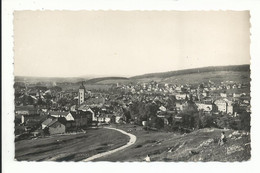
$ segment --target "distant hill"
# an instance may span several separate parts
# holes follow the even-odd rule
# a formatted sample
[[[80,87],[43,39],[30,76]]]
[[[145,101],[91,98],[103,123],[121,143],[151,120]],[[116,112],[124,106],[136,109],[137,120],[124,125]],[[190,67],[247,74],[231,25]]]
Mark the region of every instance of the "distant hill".
[[[128,78],[124,77],[101,77],[99,78],[95,78],[84,81],[83,82],[85,84],[95,84],[97,83],[102,84],[102,82],[107,81],[111,81],[111,83],[116,83],[119,79],[119,81],[122,80],[129,80]],[[79,82],[77,83],[81,83],[83,81]]]
[[[165,72],[157,73],[152,73],[141,75],[131,77],[130,79],[135,79],[152,78],[167,78],[180,75],[195,74],[210,72],[225,71],[241,71],[250,72],[250,65],[233,65],[231,66],[215,66],[199,68],[187,69],[182,70]]]
[[[84,80],[86,80],[86,78],[70,77],[38,77],[22,76],[15,76],[14,80],[16,81],[14,82],[26,82],[30,83],[45,82],[56,82],[60,83],[65,82],[76,82]]]
[[[131,78],[123,77],[100,77],[96,78],[86,77],[69,77],[65,78],[59,77],[55,78],[45,77],[31,77],[15,76],[15,82],[20,82],[39,83],[37,82],[44,83],[50,83],[54,82],[58,83],[62,86],[72,87],[72,85],[77,88],[82,82],[86,85],[110,85],[118,83],[124,84],[140,82],[144,82],[155,81],[165,83],[183,84],[190,83],[197,83],[206,82],[210,80],[216,82],[220,82],[228,80],[243,82],[250,82],[250,65],[233,65],[231,66],[218,66],[198,68],[189,69],[173,71],[156,73],[152,73],[130,77]],[[64,85],[61,84],[64,83]]]

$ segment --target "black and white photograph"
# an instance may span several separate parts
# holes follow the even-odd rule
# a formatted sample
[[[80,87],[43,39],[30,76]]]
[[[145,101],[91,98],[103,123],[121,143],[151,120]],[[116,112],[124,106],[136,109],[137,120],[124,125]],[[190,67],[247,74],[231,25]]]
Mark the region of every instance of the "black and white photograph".
[[[118,10],[96,11],[25,11],[14,11],[13,27],[14,31],[14,104],[15,161],[52,161],[57,162],[66,161],[85,162],[89,161],[130,162],[204,162],[217,161],[224,162],[247,161],[251,158],[250,122],[251,118],[250,69],[250,11],[122,11]]]

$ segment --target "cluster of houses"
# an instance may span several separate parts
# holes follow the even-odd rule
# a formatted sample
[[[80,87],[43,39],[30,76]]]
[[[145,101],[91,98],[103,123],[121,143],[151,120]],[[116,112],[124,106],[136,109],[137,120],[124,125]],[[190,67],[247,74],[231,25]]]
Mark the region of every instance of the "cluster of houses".
[[[154,100],[159,98],[159,102],[163,103],[165,98],[169,95],[171,95],[175,97],[177,101],[175,107],[178,112],[183,110],[183,106],[186,100],[192,99],[198,107],[198,110],[202,110],[205,112],[212,112],[212,111],[236,116],[236,107],[243,107],[248,112],[250,112],[250,93],[236,93],[239,89],[248,88],[250,84],[242,84],[236,83],[232,81],[228,81],[222,82],[218,85],[211,81],[197,85],[188,85],[190,84],[183,85],[163,84],[152,81],[153,82],[139,84],[135,85],[131,84],[125,85],[117,85],[118,88],[122,90],[126,90],[136,96],[145,95],[147,100]],[[167,106],[163,105],[166,110]],[[156,97],[153,96],[157,93]]]
[[[181,85],[163,84],[152,81],[153,82],[145,83],[129,84],[125,85],[117,84],[116,89],[117,92],[104,93],[100,92],[94,93],[87,91],[82,83],[77,91],[70,90],[66,91],[61,91],[60,87],[53,87],[52,89],[42,88],[35,90],[29,90],[25,88],[22,88],[23,94],[16,99],[17,105],[15,108],[16,119],[20,120],[15,122],[17,126],[20,124],[27,126],[37,127],[42,130],[52,135],[55,134],[64,133],[78,129],[82,129],[100,122],[107,123],[118,123],[122,122],[124,114],[123,109],[127,109],[132,103],[137,100],[145,102],[149,102],[160,103],[160,107],[158,113],[158,117],[163,117],[163,112],[169,112],[173,111],[178,113],[184,110],[187,100],[191,100],[196,104],[196,108],[206,113],[221,113],[236,116],[240,109],[250,112],[250,97],[249,93],[227,93],[226,90],[237,89],[249,86],[246,84],[239,84],[232,82],[224,82],[217,86],[217,85],[210,81],[206,85],[205,83],[198,85]],[[21,105],[20,102],[25,96],[30,97],[34,100],[34,103],[39,103],[39,100],[47,102],[50,98],[50,106],[33,104],[35,105]],[[53,105],[57,105],[57,104],[61,98],[71,102],[61,109],[53,108]],[[174,110],[170,109],[166,103],[170,95],[175,97]],[[120,91],[126,91],[122,94]]]
[[[26,129],[26,127],[30,126],[30,129],[38,128],[39,129],[50,135],[59,134],[86,128],[93,125],[97,125],[99,123],[109,123],[113,122],[115,123],[119,123],[122,117],[114,115],[112,111],[105,107],[105,99],[102,97],[89,98],[88,100],[85,100],[85,92],[86,92],[85,88],[82,83],[79,89],[78,94],[78,104],[71,106],[69,111],[54,111],[50,110],[46,111],[45,108],[31,105],[21,106],[15,106],[15,118],[21,120],[15,125],[23,125]]]

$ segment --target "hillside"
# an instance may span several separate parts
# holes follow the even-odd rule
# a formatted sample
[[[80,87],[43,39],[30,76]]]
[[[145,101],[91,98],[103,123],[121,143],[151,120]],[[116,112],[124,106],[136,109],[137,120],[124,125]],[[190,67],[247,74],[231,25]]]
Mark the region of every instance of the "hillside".
[[[226,66],[208,67],[189,69],[174,71],[159,73],[154,73],[141,75],[128,78],[122,77],[111,77],[95,78],[85,81],[84,84],[111,84],[120,83],[125,84],[129,83],[144,82],[154,81],[166,83],[182,84],[191,83],[198,83],[207,82],[210,80],[217,83],[230,80],[238,82],[250,82],[250,65],[236,65],[234,66]]]
[[[180,75],[185,75],[198,74],[202,73],[203,74],[208,72],[212,72],[227,71],[250,72],[250,65],[234,65],[232,66],[221,66],[197,68],[180,70],[174,71],[157,73],[153,73],[136,76],[131,77],[130,79],[136,79],[153,78],[167,78]]]
[[[106,157],[97,159],[96,161],[144,161],[145,156],[149,155],[152,161],[167,161],[171,162],[176,161],[219,161],[223,162],[228,161],[234,162],[235,161],[245,161],[250,159],[250,153],[251,149],[250,144],[250,134],[245,132],[239,131],[229,130],[213,129],[201,129],[188,134],[167,133],[163,132],[145,131],[140,127],[131,125],[118,126],[117,127],[135,135],[136,135],[137,139],[136,143],[132,146],[125,150],[116,153]],[[218,145],[218,141],[220,137],[220,133],[224,131],[227,138],[227,142],[223,146]]]
[[[75,88],[77,89],[82,82],[87,85],[91,88],[104,88],[104,85],[110,86],[117,83],[125,84],[141,82],[147,82],[154,81],[163,83],[182,84],[194,84],[211,81],[218,83],[225,81],[233,81],[242,83],[246,82],[246,83],[250,82],[250,65],[236,65],[232,66],[224,66],[208,67],[189,69],[174,71],[158,73],[153,73],[136,76],[128,78],[124,77],[110,77],[88,78],[59,78],[37,77],[28,77],[16,76],[15,79],[16,82],[22,82],[26,81],[30,83],[35,83],[40,82],[39,85],[46,83],[51,83],[55,82],[61,87],[65,89]]]
[[[210,72],[207,72],[197,73],[178,75],[160,79],[160,82],[178,84],[185,84],[189,83],[192,84],[198,84],[204,82],[208,82],[209,80],[216,83],[220,83],[226,81],[231,81],[243,83],[247,83],[250,82],[250,72],[246,71],[214,71]]]

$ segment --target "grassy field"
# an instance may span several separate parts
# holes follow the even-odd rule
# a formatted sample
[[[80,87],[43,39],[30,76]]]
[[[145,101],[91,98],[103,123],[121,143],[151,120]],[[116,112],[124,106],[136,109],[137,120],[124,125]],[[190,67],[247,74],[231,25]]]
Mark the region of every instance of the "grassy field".
[[[220,135],[223,130],[217,129],[202,129],[189,134],[185,134],[181,135],[180,134],[172,133],[148,131],[142,130],[142,127],[135,127],[132,125],[128,125],[124,126],[119,126],[117,127],[135,135],[136,135],[137,139],[136,143],[132,146],[128,148],[123,151],[120,151],[109,156],[97,159],[96,161],[144,161],[145,156],[149,155],[152,161],[220,161],[242,161],[250,159],[250,136],[241,134],[236,136],[234,135],[227,139],[227,143],[222,146],[218,145],[218,140]],[[232,130],[226,130],[225,132],[227,137],[235,131]]]
[[[204,82],[208,82],[210,80],[216,83],[219,83],[225,81],[232,81],[242,83],[246,83],[250,82],[250,72],[246,71],[215,71],[217,72],[212,71],[214,72],[194,73],[190,74],[176,75],[171,77],[161,78],[152,77],[148,77],[137,79],[135,80],[142,82],[148,82],[153,80],[158,82],[174,84],[199,84]]]
[[[100,129],[90,129],[85,133],[70,135],[66,135],[52,136],[43,138],[39,138],[34,140],[25,140],[19,141],[15,143],[15,158],[20,161],[22,160],[31,161],[56,160],[54,161],[80,161],[93,155],[110,150],[117,148],[124,145],[129,141],[129,137],[119,132],[113,130],[98,128]]]

